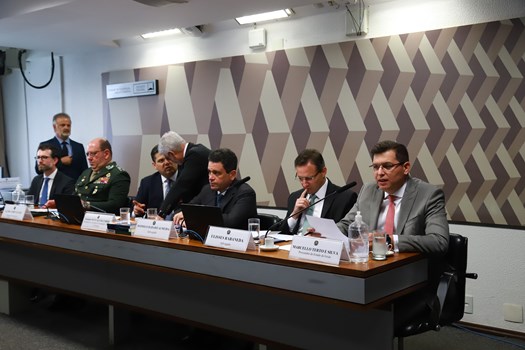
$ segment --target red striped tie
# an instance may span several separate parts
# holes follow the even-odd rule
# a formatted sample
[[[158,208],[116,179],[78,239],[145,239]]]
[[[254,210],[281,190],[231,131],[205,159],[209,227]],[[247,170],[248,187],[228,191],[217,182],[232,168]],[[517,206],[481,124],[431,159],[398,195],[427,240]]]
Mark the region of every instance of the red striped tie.
[[[394,234],[394,228],[395,208],[395,202],[396,196],[392,195],[389,195],[389,202],[384,228],[385,232],[390,236]]]

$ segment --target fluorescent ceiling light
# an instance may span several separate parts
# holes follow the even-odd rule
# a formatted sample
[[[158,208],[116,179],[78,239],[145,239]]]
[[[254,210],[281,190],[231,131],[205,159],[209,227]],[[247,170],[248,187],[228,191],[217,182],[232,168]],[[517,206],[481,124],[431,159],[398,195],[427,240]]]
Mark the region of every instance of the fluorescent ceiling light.
[[[157,37],[167,36],[181,33],[181,30],[177,28],[173,28],[175,29],[171,29],[154,32],[143,34],[141,36],[142,38],[147,39]]]
[[[279,19],[288,17],[293,14],[293,10],[289,9],[280,10],[263,13],[246,16],[235,18],[237,22],[241,25],[251,23],[258,23],[264,21]]]

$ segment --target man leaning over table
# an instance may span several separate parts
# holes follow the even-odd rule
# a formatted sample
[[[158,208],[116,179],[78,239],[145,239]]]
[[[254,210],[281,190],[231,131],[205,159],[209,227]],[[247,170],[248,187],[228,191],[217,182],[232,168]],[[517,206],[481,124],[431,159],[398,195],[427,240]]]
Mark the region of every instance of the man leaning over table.
[[[225,227],[243,229],[247,229],[248,219],[256,217],[257,213],[256,196],[255,192],[251,186],[246,183],[241,183],[236,179],[237,173],[237,157],[233,151],[225,148],[212,151],[209,155],[208,160],[208,174],[209,184],[204,186],[200,192],[190,203],[213,206],[220,206],[222,213]],[[177,212],[173,219],[176,224],[182,224],[184,219],[182,212]]]
[[[417,305],[418,301],[425,304],[420,309],[436,313],[439,303],[435,297],[437,285],[442,268],[443,259],[448,249],[449,229],[445,207],[445,199],[443,191],[435,186],[410,176],[411,164],[406,146],[397,142],[388,140],[377,143],[371,150],[372,163],[371,167],[376,181],[364,185],[358,195],[357,202],[349,212],[337,225],[343,233],[347,234],[350,223],[354,221],[357,210],[361,212],[364,222],[368,224],[371,231],[378,230],[386,232],[390,237],[395,252],[420,252],[429,257],[429,278],[430,284],[427,288],[396,301],[395,308],[403,311],[394,313],[394,325],[401,325],[412,318],[415,312],[421,312]],[[394,209],[389,216],[389,207]]]

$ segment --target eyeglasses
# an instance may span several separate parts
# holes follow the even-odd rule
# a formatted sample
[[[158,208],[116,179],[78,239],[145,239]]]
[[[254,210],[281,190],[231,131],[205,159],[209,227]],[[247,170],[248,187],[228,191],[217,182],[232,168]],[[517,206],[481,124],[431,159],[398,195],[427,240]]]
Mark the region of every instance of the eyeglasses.
[[[316,175],[303,177],[295,175],[296,180],[298,180],[300,182],[309,182],[314,180],[315,178],[320,172],[318,172],[315,174]]]
[[[387,162],[388,163],[377,164],[373,164],[368,167],[370,167],[372,168],[374,172],[377,172],[381,167],[384,171],[388,171],[387,172],[392,170],[396,167],[400,165],[402,165],[405,163],[395,163],[395,164]]]
[[[93,152],[86,152],[86,156],[89,157],[95,157],[99,152],[103,152],[100,150]]]
[[[49,156],[35,156],[35,158],[34,156],[35,160],[46,160],[50,158]]]

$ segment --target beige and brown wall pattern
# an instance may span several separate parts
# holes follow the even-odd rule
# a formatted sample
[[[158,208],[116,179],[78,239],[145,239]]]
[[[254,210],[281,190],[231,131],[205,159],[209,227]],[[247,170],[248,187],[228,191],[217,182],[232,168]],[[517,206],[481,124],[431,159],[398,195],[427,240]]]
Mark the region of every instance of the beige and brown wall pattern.
[[[443,188],[446,194],[448,215],[452,221],[519,226],[525,226],[525,181],[521,176],[525,171],[525,19],[513,20],[371,39],[165,66],[103,73],[103,92],[106,84],[153,79],[159,79],[160,95],[154,96],[105,101],[104,119],[106,136],[113,142],[116,160],[130,172],[133,180],[131,194],[135,193],[140,178],[151,173],[149,151],[165,131],[174,130],[193,142],[200,142],[212,148],[229,147],[239,155],[241,176],[251,176],[250,184],[256,189],[259,205],[284,207],[289,193],[300,187],[294,178],[293,161],[298,152],[307,147],[316,148],[323,152],[331,180],[339,185],[356,180],[359,185],[372,179],[368,149],[380,139],[395,139],[408,145],[413,164],[413,175]]]

